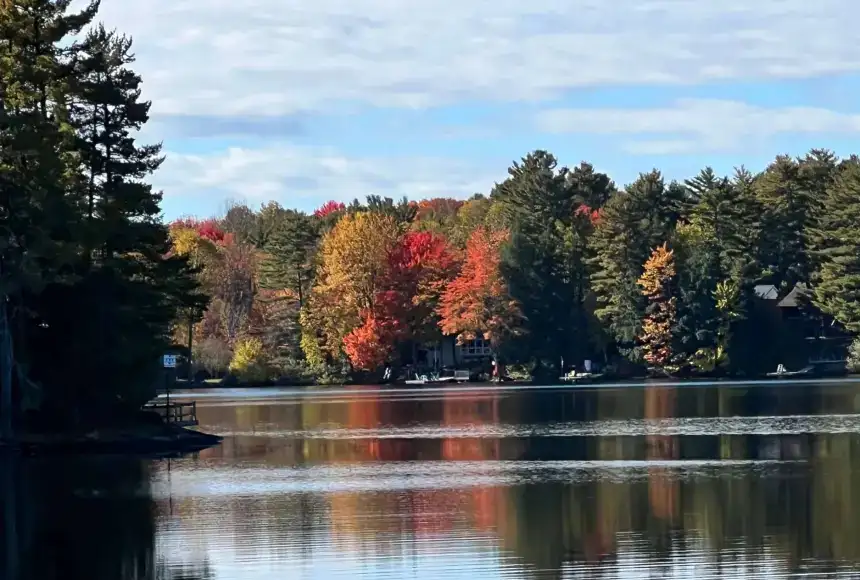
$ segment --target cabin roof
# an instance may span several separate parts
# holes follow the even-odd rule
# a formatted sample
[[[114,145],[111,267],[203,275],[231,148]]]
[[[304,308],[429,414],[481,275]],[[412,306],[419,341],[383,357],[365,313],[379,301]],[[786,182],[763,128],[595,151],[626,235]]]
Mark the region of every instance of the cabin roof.
[[[807,285],[803,283],[798,283],[778,304],[779,307],[784,308],[792,308],[800,306],[802,300],[809,296],[809,289]]]
[[[776,286],[767,284],[762,284],[754,286],[754,291],[757,296],[762,299],[769,300],[777,300],[779,295]]]

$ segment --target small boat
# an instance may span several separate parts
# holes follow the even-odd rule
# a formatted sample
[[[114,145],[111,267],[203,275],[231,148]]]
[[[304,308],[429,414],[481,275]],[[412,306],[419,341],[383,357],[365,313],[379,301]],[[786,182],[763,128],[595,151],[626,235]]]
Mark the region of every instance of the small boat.
[[[454,376],[442,376],[437,373],[433,373],[429,375],[420,375],[416,374],[414,379],[407,379],[404,384],[411,385],[436,384],[458,382],[458,379]]]
[[[590,373],[586,372],[582,373],[577,373],[574,371],[566,375],[559,377],[560,381],[564,382],[581,383],[590,382],[599,378],[603,376],[603,373]]]
[[[780,364],[775,372],[767,373],[767,377],[787,377],[807,375],[813,371],[813,366],[808,366],[796,371],[788,371],[784,365]]]

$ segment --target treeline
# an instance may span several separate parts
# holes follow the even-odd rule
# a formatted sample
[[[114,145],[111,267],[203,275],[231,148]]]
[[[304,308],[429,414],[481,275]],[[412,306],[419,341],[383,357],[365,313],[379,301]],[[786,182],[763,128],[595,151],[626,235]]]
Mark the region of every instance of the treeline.
[[[757,175],[742,167],[726,177],[707,168],[684,182],[667,182],[657,169],[621,188],[586,162],[572,168],[560,167],[554,155],[537,150],[513,165],[504,181],[466,201],[441,198],[410,202],[372,196],[348,205],[330,201],[311,215],[269,203],[256,212],[242,205],[231,208],[222,220],[180,220],[170,227],[175,249],[201,269],[201,284],[213,300],[202,320],[193,327],[194,359],[210,373],[231,372],[251,381],[280,377],[314,380],[378,371],[387,366],[415,362],[416,348],[452,335],[464,340],[483,335],[501,362],[523,365],[533,376],[557,377],[563,360],[569,365],[588,359],[678,373],[756,374],[809,353],[802,329],[788,327],[755,291],[757,285],[774,285],[780,298],[799,288],[802,313],[850,332],[860,331],[860,159],[840,159],[827,150],[813,150],[801,158],[779,157]],[[189,329],[179,328],[176,339],[186,343]]]
[[[94,1],[77,13],[69,13],[70,0],[9,0],[0,3],[0,385],[3,434],[7,436],[13,419],[41,417],[41,424],[59,428],[65,425],[103,423],[109,418],[123,420],[122,410],[134,411],[153,396],[163,354],[169,346],[171,326],[184,310],[204,309],[206,303],[186,259],[166,256],[171,251],[167,229],[160,220],[161,193],[153,190],[145,179],[162,164],[161,145],[138,144],[134,135],[147,121],[150,104],[140,99],[141,78],[129,67],[134,60],[130,39],[94,23],[99,3]]]

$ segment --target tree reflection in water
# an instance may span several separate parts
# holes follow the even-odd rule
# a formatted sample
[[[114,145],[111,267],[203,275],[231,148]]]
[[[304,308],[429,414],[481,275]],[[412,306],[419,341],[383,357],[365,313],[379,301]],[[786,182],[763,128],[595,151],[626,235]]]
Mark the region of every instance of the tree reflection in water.
[[[213,577],[207,565],[176,570],[155,561],[155,537],[154,508],[149,492],[149,463],[143,460],[111,458],[65,458],[27,459],[7,454],[0,457],[0,504],[2,508],[1,577],[5,580],[205,580]]]

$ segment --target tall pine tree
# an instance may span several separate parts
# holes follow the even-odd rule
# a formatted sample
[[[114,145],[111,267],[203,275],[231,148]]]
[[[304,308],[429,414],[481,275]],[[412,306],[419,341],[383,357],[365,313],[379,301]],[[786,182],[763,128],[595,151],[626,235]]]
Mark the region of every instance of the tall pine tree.
[[[530,358],[553,377],[558,377],[560,360],[577,361],[591,355],[585,301],[588,291],[588,282],[586,264],[586,236],[592,226],[587,216],[576,212],[586,199],[592,201],[608,195],[609,179],[605,176],[596,175],[585,165],[572,177],[567,168],[558,169],[556,158],[544,151],[535,151],[509,169],[509,178],[494,189],[491,198],[500,208],[506,222],[511,225],[511,241],[505,250],[502,271],[514,299],[520,304],[525,323]]]
[[[305,305],[314,281],[316,251],[320,235],[318,219],[296,211],[286,210],[273,228],[264,249],[265,255],[260,268],[260,287],[270,292],[272,316],[264,341],[274,362],[286,362],[301,358],[301,347],[300,311]]]
[[[819,265],[812,300],[817,307],[854,333],[860,333],[860,158],[853,156],[841,165],[838,177],[826,193],[817,225],[809,230],[817,249],[816,258]]]
[[[597,298],[596,317],[607,327],[620,349],[632,358],[637,358],[635,342],[640,333],[645,303],[637,283],[642,274],[643,266],[653,250],[666,241],[681,215],[685,191],[676,184],[666,185],[659,171],[655,170],[641,176],[621,192],[612,196],[603,208],[590,243],[593,255],[590,259],[592,288]]]

